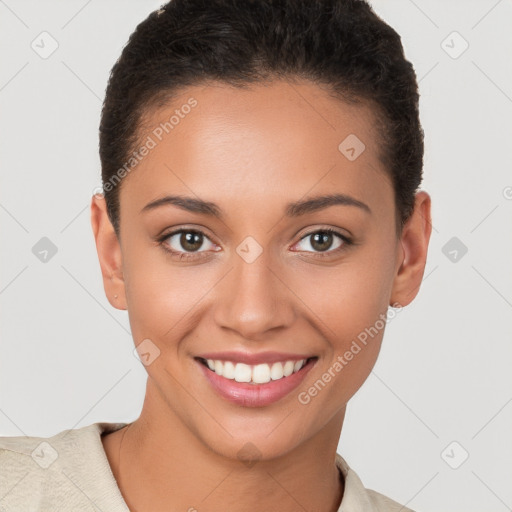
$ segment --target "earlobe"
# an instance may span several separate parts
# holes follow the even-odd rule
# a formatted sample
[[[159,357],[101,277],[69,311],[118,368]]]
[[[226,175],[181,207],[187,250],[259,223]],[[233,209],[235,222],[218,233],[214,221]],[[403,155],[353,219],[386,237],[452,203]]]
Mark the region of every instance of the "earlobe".
[[[421,191],[416,193],[414,210],[403,229],[400,244],[401,250],[397,257],[402,262],[397,270],[390,299],[390,304],[398,303],[402,306],[409,304],[417,295],[423,278],[432,226],[430,209],[431,199],[427,192]]]
[[[124,280],[122,268],[122,254],[120,244],[107,212],[104,195],[97,194],[92,197],[90,210],[91,212],[91,223],[102,275],[104,288],[107,298],[112,306],[117,309],[126,310],[125,297]]]

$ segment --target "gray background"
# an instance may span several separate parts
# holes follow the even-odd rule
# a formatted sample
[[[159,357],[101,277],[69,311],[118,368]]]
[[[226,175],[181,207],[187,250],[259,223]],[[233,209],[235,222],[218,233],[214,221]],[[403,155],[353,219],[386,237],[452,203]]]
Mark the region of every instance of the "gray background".
[[[350,404],[338,449],[367,485],[419,511],[504,511],[512,508],[512,343],[512,274],[512,152],[512,2],[508,0],[451,1],[373,0],[374,9],[401,34],[407,57],[413,62],[420,82],[422,122],[426,133],[425,176],[423,188],[432,195],[433,230],[423,285],[417,298],[388,324],[379,360],[370,376]],[[101,184],[97,136],[101,103],[109,72],[133,28],[163,1],[24,1],[0,0],[0,109],[1,180],[0,195],[1,249],[0,278],[1,325],[0,348],[0,435],[48,435],[100,421],[130,421],[138,417],[144,395],[145,369],[134,355],[127,312],[112,309],[105,296],[90,222],[89,203],[94,189]],[[42,263],[31,250],[45,236],[58,248]],[[59,45],[54,53],[44,59],[30,46],[45,37],[45,50],[51,48],[51,38],[39,35],[46,30]]]

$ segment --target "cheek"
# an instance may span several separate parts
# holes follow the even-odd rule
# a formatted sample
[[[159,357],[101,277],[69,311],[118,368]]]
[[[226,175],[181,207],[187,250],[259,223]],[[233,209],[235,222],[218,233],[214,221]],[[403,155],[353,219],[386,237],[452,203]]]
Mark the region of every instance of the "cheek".
[[[164,341],[170,339],[175,335],[177,329],[182,330],[188,321],[188,317],[195,311],[194,305],[199,302],[205,291],[205,284],[198,271],[192,266],[181,268],[169,261],[163,249],[154,247],[132,249],[127,245],[127,256],[123,259],[129,319],[134,339],[136,343],[145,338],[154,339],[161,349]]]
[[[355,251],[337,266],[325,267],[304,266],[303,269],[295,272],[293,278],[295,292],[310,309],[317,321],[325,324],[325,332],[335,346],[357,335],[366,328],[374,324],[381,314],[387,311],[393,278],[394,261],[390,250],[379,253],[368,246]]]
[[[329,342],[329,351],[322,371],[330,373],[334,385],[339,391],[338,400],[342,395],[347,401],[366,379],[377,359],[384,333],[394,269],[393,248],[388,247],[380,251],[376,251],[377,242],[356,251],[341,264],[335,267],[310,270],[302,276],[295,274],[295,291],[312,313],[311,320]]]
[[[362,261],[357,264],[348,264],[308,282],[315,283],[315,292],[309,291],[308,296],[304,301],[313,313],[310,317],[316,329],[322,332],[327,341],[325,357],[314,381],[300,391],[299,402],[303,404],[316,403],[315,407],[309,410],[312,418],[317,417],[316,407],[333,414],[357,392],[369,375],[377,360],[385,328],[389,279],[383,271],[384,267],[378,264],[370,267]]]

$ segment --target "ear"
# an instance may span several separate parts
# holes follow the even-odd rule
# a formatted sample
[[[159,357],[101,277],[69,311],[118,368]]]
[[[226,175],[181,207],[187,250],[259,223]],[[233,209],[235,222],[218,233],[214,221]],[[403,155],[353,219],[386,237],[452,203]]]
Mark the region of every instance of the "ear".
[[[424,191],[418,191],[415,196],[415,204],[413,212],[403,229],[400,241],[401,246],[398,263],[399,267],[394,280],[390,300],[391,305],[398,303],[402,307],[408,305],[417,295],[423,278],[432,226],[431,219],[431,200],[429,194]]]
[[[127,310],[126,306],[125,285],[122,268],[122,256],[120,244],[114,229],[107,213],[106,202],[103,194],[96,194],[92,196],[91,205],[91,223],[94,236],[102,274],[104,288],[107,298],[112,306],[121,310]]]

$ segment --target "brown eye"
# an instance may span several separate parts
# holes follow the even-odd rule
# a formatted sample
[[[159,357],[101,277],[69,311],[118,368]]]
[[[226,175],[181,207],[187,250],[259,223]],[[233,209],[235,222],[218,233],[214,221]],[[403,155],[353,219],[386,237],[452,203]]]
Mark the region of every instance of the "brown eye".
[[[195,232],[182,232],[179,238],[179,244],[187,251],[196,251],[200,248],[203,243],[203,237],[201,233]]]
[[[199,251],[204,246],[210,244],[210,248],[207,247],[207,250],[210,249],[216,250],[214,245],[205,234],[200,231],[188,229],[181,229],[166,235],[161,238],[160,242],[166,246],[167,250],[175,254],[187,255],[187,253],[202,253],[208,251]]]
[[[312,235],[311,241],[311,245],[314,249],[322,252],[329,249],[332,245],[333,241],[333,236],[331,233],[323,232],[319,232]]]
[[[337,252],[338,248],[340,251],[345,246],[351,244],[351,241],[345,236],[332,229],[322,229],[308,234],[302,238],[298,245],[299,246],[302,242],[304,247],[297,250],[305,250],[306,252],[321,253],[327,252],[332,253]],[[308,247],[313,250],[309,251]],[[309,243],[305,243],[305,241],[309,241]]]

